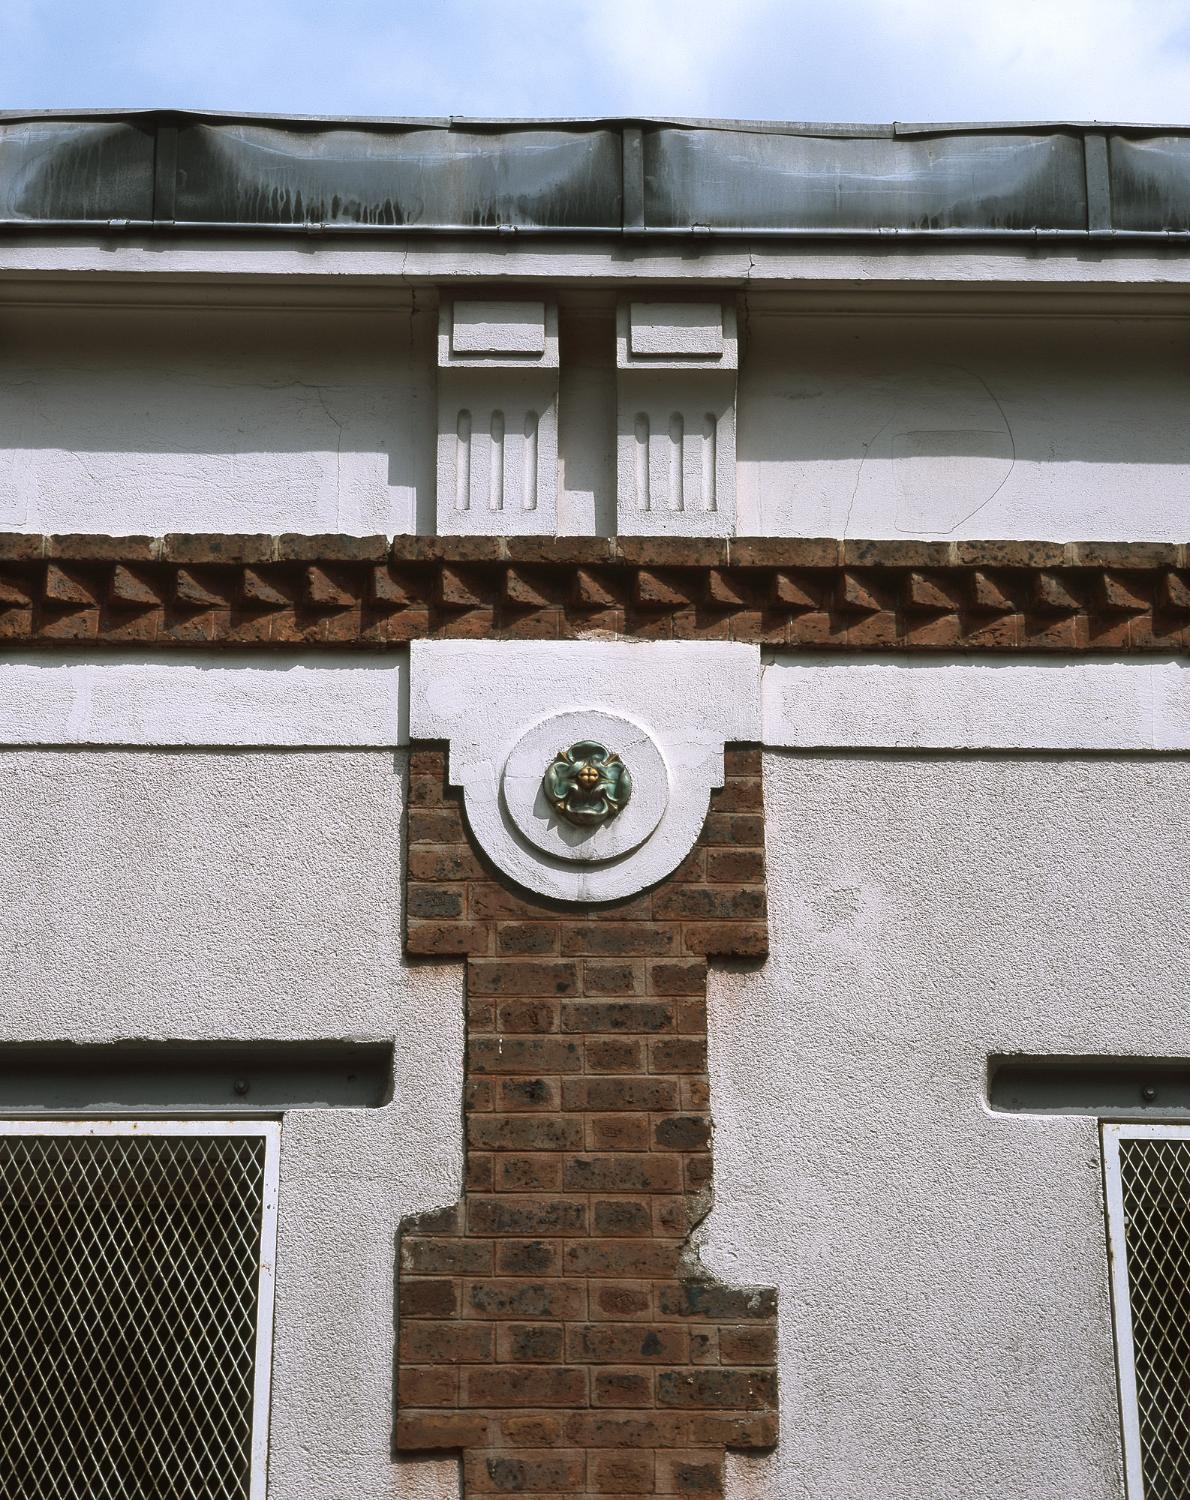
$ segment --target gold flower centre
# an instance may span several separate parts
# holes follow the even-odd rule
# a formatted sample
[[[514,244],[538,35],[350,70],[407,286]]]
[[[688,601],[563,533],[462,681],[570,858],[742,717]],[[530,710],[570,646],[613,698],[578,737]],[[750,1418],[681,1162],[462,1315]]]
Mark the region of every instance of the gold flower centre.
[[[576,778],[579,784],[584,790],[589,791],[598,785],[601,780],[601,771],[593,765],[587,765],[580,770]]]

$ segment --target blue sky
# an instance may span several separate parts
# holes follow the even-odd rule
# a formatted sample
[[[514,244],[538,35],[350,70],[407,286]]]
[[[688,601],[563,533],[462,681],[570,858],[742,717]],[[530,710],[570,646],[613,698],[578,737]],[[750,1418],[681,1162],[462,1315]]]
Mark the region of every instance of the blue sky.
[[[943,121],[1062,118],[1186,123],[1190,118],[1190,0],[519,0],[130,0],[0,0],[0,104],[7,108],[178,107],[293,113],[393,115],[511,115],[667,114],[833,121]]]

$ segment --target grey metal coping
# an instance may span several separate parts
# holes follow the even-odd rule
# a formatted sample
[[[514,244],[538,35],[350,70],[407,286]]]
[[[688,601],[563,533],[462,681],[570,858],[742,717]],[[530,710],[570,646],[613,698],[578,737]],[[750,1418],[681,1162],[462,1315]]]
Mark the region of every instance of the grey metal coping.
[[[1175,241],[1190,238],[1190,127],[1080,123],[829,125],[770,122],[639,119],[340,119],[161,111],[0,112],[0,228],[16,228],[484,235],[1012,238]]]

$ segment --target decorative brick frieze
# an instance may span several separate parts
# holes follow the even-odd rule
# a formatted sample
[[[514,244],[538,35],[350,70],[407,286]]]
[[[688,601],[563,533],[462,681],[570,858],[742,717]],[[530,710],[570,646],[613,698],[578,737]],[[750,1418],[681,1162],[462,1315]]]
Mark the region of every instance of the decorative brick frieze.
[[[1049,651],[1178,652],[1190,645],[1190,549],[1184,544],[848,541],[795,539],[445,537],[173,536],[158,538],[0,534],[0,639],[10,644],[384,647],[423,638],[741,640],[780,648],[849,651]]]
[[[630,900],[584,909],[514,890],[491,870],[469,839],[458,793],[447,787],[444,750],[416,751],[410,761],[406,948],[413,956],[465,958],[467,967],[466,1178],[461,1204],[405,1222],[400,1242],[397,1449],[402,1452],[462,1451],[465,1496],[721,1495],[725,1448],[767,1448],[777,1440],[774,1291],[725,1286],[703,1270],[689,1238],[711,1202],[711,1117],[706,1062],[708,957],[760,958],[767,946],[759,751],[728,749],[724,787],[716,793],[700,842],[670,880]]]

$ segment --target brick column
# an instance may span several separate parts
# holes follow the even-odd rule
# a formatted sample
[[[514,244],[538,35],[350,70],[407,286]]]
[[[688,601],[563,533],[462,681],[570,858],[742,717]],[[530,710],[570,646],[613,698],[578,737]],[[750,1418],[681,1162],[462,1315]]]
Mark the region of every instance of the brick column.
[[[727,773],[693,853],[666,882],[637,897],[608,906],[578,909],[516,890],[486,863],[469,837],[458,795],[446,785],[444,751],[417,751],[411,759],[406,945],[409,955],[467,959],[466,1185],[460,1205],[405,1222],[400,1246],[398,1451],[462,1450],[465,1496],[720,1495],[724,1448],[767,1448],[777,1441],[774,1291],[724,1286],[703,1271],[687,1239],[711,1204],[711,1124],[706,1065],[706,976],[709,956],[760,958],[767,949],[759,750],[727,751]]]

